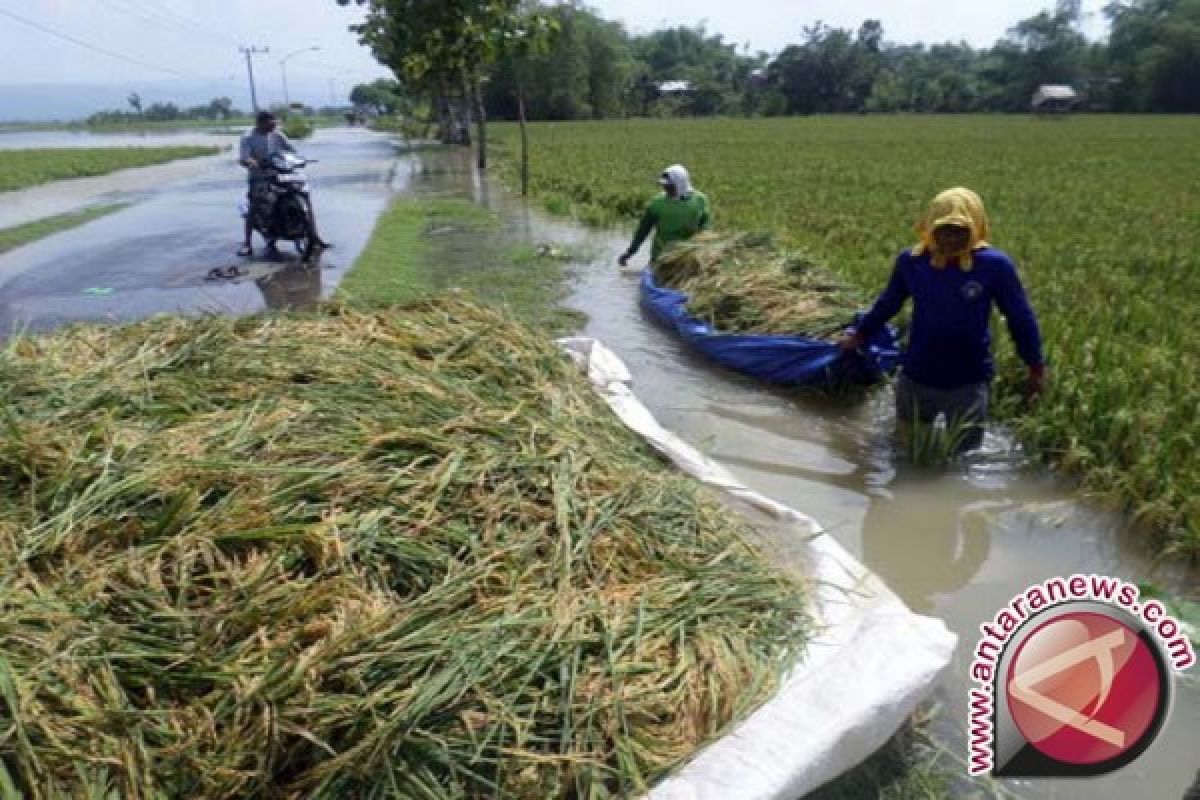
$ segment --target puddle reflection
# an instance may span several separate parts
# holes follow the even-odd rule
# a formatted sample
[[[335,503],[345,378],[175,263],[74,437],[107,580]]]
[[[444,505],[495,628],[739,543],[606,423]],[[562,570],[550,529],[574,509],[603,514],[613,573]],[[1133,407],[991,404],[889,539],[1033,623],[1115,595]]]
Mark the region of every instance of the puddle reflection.
[[[873,493],[862,526],[863,560],[919,613],[930,614],[939,608],[938,596],[951,594],[968,585],[986,563],[991,551],[991,535],[997,513],[1011,506],[996,499],[995,493],[959,485],[947,492],[947,480],[927,480],[918,482],[895,485],[891,491]]]
[[[261,292],[267,309],[279,311],[315,309],[321,300],[322,284],[322,269],[319,256],[310,264],[295,262],[287,265],[255,280],[255,284]]]

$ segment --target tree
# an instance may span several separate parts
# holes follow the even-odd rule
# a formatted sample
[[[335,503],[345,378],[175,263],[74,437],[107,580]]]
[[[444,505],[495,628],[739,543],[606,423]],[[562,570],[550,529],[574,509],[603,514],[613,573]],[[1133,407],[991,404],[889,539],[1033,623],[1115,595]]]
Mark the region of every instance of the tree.
[[[1113,100],[1118,111],[1200,112],[1200,0],[1137,0],[1129,3],[1112,3],[1106,9],[1112,29],[1108,51]]]
[[[142,116],[142,100],[140,96],[137,92],[131,92],[128,96],[127,100],[129,104],[134,110],[134,111],[138,116]]]
[[[231,98],[225,97],[218,97],[211,100],[208,106],[208,111],[212,119],[229,120],[233,115],[233,102]]]
[[[169,103],[155,103],[145,110],[144,115],[146,119],[154,121],[173,121],[179,119],[182,115],[179,108],[176,104],[168,102]]]
[[[359,84],[352,88],[350,95],[350,102],[357,107],[364,108],[377,115],[386,116],[398,113],[405,105],[404,93],[402,86],[398,81],[387,79],[378,79],[368,84]]]
[[[870,82],[855,79],[862,69],[860,45],[849,31],[831,28],[819,22],[805,29],[805,43],[786,47],[768,69],[771,83],[787,98],[789,113],[805,114],[854,111],[862,109],[870,92]]]
[[[1078,20],[1068,3],[1054,12],[1044,12],[1020,22],[1009,35],[1020,48],[1021,55],[1020,66],[1016,71],[1017,89],[1024,94],[1026,102],[1039,85],[1050,83],[1076,85],[1085,73],[1087,41],[1077,29]]]
[[[509,33],[517,23],[520,0],[337,0],[339,5],[357,4],[367,6],[366,20],[354,28],[363,43],[371,47],[377,59],[396,73],[415,83],[424,83],[432,78],[435,82],[444,108],[456,85],[461,86],[463,99],[474,106],[479,140],[478,163],[481,169],[487,166],[486,119],[481,90],[482,70],[498,57]]]

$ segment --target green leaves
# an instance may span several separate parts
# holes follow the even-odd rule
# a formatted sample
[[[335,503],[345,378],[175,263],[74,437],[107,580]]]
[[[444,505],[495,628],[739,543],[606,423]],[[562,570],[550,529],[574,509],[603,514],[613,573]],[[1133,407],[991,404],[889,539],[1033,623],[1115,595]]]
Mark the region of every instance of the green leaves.
[[[368,8],[366,20],[356,28],[363,43],[371,47],[377,58],[400,75],[418,83],[427,81],[433,73],[456,75],[465,70],[469,72],[493,61],[513,39],[508,34],[517,29],[519,0],[355,0]],[[342,5],[348,5],[348,0],[337,0]]]

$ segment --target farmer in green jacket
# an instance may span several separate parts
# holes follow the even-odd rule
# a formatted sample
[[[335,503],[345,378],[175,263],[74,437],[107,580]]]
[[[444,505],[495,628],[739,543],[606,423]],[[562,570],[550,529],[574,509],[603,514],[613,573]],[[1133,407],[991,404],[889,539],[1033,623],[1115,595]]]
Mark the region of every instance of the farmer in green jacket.
[[[625,268],[653,229],[655,233],[652,246],[651,260],[656,262],[668,245],[687,239],[710,226],[711,218],[707,196],[693,188],[686,167],[679,165],[673,165],[664,171],[658,181],[664,192],[653,199],[648,205],[628,250],[619,259],[620,265]]]

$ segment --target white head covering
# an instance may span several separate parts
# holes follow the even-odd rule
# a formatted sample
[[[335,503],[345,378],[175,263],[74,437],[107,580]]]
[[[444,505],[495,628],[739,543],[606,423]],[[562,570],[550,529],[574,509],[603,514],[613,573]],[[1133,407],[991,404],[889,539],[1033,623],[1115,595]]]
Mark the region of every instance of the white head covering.
[[[676,164],[668,167],[662,174],[659,181],[659,185],[665,187],[669,185],[675,188],[677,197],[684,198],[689,196],[693,193],[693,189],[688,171],[684,166]]]

